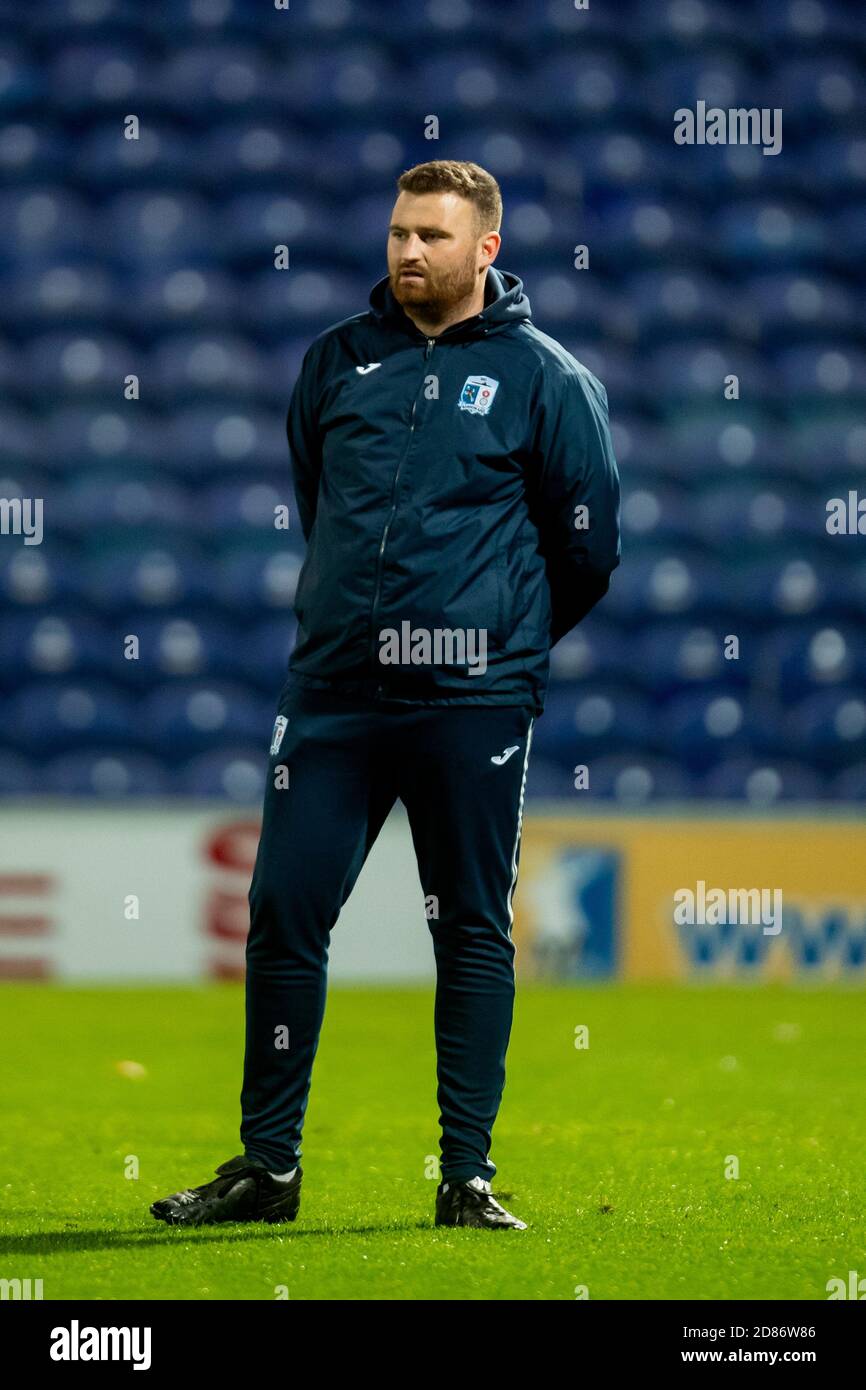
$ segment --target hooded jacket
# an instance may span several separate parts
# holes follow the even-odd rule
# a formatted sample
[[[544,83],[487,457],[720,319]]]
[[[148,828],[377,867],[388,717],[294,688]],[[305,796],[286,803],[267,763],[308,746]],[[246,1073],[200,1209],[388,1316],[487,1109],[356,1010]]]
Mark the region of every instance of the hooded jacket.
[[[307,548],[296,591],[297,638],[289,663],[289,681],[349,695],[365,694],[385,704],[520,704],[542,713],[548,684],[550,647],[575,626],[604,594],[620,557],[618,472],[611,441],[605,389],[591,372],[531,322],[530,303],[517,275],[488,268],[483,311],[428,338],[394,300],[387,275],[372,288],[369,309],[327,328],[308,348],[288,406],[287,429],[298,513]]]

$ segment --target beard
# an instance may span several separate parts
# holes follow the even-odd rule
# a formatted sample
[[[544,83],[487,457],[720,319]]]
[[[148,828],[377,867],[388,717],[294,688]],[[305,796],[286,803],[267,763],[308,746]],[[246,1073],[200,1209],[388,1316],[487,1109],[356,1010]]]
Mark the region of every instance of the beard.
[[[473,250],[461,264],[443,271],[433,272],[429,268],[420,272],[424,278],[404,280],[391,273],[389,279],[390,287],[397,303],[415,310],[427,321],[435,323],[447,318],[461,303],[470,301],[476,291],[479,279]]]

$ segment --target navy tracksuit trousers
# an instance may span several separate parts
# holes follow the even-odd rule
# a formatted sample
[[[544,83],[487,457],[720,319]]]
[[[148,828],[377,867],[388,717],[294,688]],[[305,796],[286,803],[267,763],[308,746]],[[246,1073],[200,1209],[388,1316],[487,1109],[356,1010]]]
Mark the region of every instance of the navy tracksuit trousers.
[[[246,953],[246,1035],[241,1135],[246,1155],[281,1173],[298,1164],[303,1121],[324,1011],[330,932],[397,797],[407,810],[424,898],[438,899],[438,917],[429,917],[437,975],[434,1016],[443,1181],[494,1175],[497,1167],[489,1158],[492,1129],[502,1096],[514,1001],[512,898],[517,878],[525,783],[534,716],[523,706],[386,706],[372,698],[353,699],[297,686],[289,678],[279,698],[278,713],[288,720],[278,752],[270,760],[261,834],[249,896],[251,921]]]

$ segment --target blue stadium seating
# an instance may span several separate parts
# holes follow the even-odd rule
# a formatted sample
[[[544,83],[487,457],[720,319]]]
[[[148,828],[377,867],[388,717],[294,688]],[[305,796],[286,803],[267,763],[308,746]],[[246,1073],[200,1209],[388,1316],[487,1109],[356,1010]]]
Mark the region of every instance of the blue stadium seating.
[[[0,795],[185,796],[260,801],[273,708],[296,632],[292,603],[304,550],[293,502],[284,425],[289,396],[309,341],[327,325],[364,309],[371,285],[384,273],[385,227],[398,174],[435,156],[475,159],[498,175],[506,201],[500,265],[523,276],[536,320],[605,381],[623,484],[623,562],[600,609],[554,649],[548,708],[536,731],[528,796],[576,800],[574,765],[591,763],[589,798],[629,806],[701,796],[759,806],[801,801],[866,802],[866,567],[862,537],[828,534],[826,505],[866,480],[866,22],[855,0],[728,0],[575,6],[557,1],[293,5],[288,16],[253,0],[78,3],[0,4],[0,496],[42,497],[48,529],[41,546],[5,536],[0,553]],[[673,111],[696,103],[784,108],[784,150],[676,145]],[[590,246],[590,270],[573,270],[574,246]],[[290,247],[290,271],[274,271],[274,246]],[[427,113],[439,115],[440,139],[423,138]],[[290,506],[289,530],[274,529],[275,507]],[[139,139],[123,138],[129,112],[140,116]],[[138,399],[124,399],[124,378],[138,377]],[[727,636],[739,638],[739,658],[724,659]],[[128,635],[139,638],[138,660],[124,656]],[[723,394],[730,373],[739,379],[738,399]]]

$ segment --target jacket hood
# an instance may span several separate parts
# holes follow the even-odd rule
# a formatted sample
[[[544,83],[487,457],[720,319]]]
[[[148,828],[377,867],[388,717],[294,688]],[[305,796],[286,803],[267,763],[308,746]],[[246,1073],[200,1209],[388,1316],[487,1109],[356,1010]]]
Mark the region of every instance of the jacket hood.
[[[517,275],[492,266],[488,269],[485,284],[485,305],[481,312],[448,327],[436,339],[458,339],[480,337],[507,329],[511,326],[531,319],[531,308],[521,280]],[[418,339],[424,339],[426,335],[420,331],[396,300],[390,287],[390,278],[387,274],[374,285],[369,298],[371,312],[381,323],[401,330]]]

